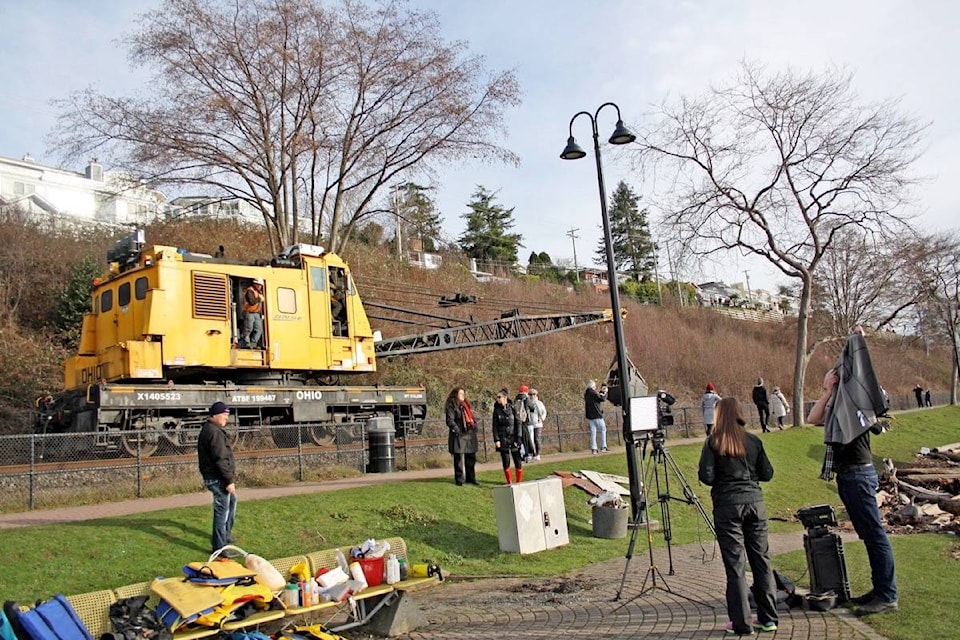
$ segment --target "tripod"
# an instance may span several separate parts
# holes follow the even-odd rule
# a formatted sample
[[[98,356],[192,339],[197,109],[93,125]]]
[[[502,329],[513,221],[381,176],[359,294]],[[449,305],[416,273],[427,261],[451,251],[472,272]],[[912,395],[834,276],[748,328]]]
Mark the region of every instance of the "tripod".
[[[644,438],[635,442],[634,446],[642,446],[642,454],[640,458],[640,473],[644,480],[644,507],[648,506],[649,501],[645,499],[649,483],[644,473],[643,461],[646,457],[647,444],[652,444],[651,457],[652,462],[649,473],[653,475],[662,519],[661,525],[668,552],[668,575],[675,575],[672,553],[672,529],[670,519],[670,500],[676,500],[694,506],[715,538],[716,532],[711,519],[690,486],[676,462],[664,445],[665,435],[661,430],[646,434]],[[713,609],[709,604],[674,592],[669,586],[654,559],[650,520],[648,516],[645,520],[650,563],[639,593],[622,604],[618,609],[646,593],[660,588],[672,594]],[[634,520],[620,586],[614,600],[620,600],[634,550],[643,510],[638,508]],[[669,471],[673,472],[682,487],[683,497],[671,496],[669,490]],[[663,466],[663,492],[661,489],[659,467]],[[663,586],[658,585],[658,577]]]

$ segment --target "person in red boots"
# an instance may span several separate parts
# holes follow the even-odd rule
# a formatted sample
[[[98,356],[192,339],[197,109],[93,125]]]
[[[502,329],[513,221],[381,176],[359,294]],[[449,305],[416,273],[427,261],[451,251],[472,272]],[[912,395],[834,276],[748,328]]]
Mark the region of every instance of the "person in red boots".
[[[499,452],[507,484],[512,482],[510,463],[511,456],[516,470],[516,481],[521,483],[523,474],[520,446],[522,440],[521,427],[513,404],[509,401],[508,392],[504,389],[497,393],[492,416],[492,430],[495,449]]]

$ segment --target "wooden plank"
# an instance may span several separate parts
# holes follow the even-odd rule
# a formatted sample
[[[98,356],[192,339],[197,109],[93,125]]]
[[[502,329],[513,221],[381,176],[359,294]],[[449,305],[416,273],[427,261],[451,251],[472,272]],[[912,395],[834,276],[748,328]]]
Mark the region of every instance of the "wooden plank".
[[[630,490],[614,482],[605,479],[601,473],[588,470],[581,470],[580,473],[586,478],[605,491],[610,491],[622,496],[630,496]]]
[[[592,496],[598,496],[602,491],[602,489],[585,478],[575,476],[572,472],[564,471],[554,471],[554,475],[560,477],[564,488],[571,486],[576,486],[582,489]]]

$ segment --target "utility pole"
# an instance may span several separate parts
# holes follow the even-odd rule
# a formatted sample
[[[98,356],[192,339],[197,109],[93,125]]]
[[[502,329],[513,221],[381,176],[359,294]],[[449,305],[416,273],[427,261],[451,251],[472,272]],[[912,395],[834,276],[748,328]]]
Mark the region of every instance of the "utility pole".
[[[574,269],[576,282],[579,283],[579,274],[577,262],[576,247],[576,240],[580,237],[575,233],[579,231],[579,228],[572,228],[567,231],[566,235],[571,238],[573,246],[573,251]]]
[[[654,251],[655,273],[655,277],[657,285],[658,297],[659,304],[662,308],[663,304],[661,285],[661,280],[659,276],[659,270],[658,251],[656,250]]]
[[[753,303],[751,290],[749,280],[749,270],[744,270],[745,275],[747,292],[748,301],[751,305]]]
[[[402,248],[401,227],[400,200],[400,190],[404,186],[399,184],[393,187],[393,196],[396,219],[396,241],[398,261],[403,262]]]

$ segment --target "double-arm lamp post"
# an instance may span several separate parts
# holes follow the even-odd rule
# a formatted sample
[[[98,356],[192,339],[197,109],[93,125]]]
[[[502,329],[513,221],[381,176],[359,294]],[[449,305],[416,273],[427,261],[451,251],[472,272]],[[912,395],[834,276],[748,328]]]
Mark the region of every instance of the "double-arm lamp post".
[[[569,126],[569,135],[566,146],[560,156],[563,160],[578,160],[588,155],[576,142],[572,129],[574,122],[581,116],[585,116],[591,121],[604,236],[609,288],[612,308],[618,375],[620,383],[620,401],[622,412],[622,426],[626,450],[633,522],[638,522],[638,515],[642,507],[643,500],[641,482],[639,476],[636,449],[629,414],[630,410],[629,383],[630,372],[624,336],[616,274],[616,266],[607,203],[602,166],[597,121],[600,111],[609,106],[617,110],[617,123],[609,140],[609,144],[622,145],[635,141],[636,136],[628,130],[622,121],[619,108],[615,103],[607,102],[599,106],[594,114],[584,111],[576,113],[571,119]]]

